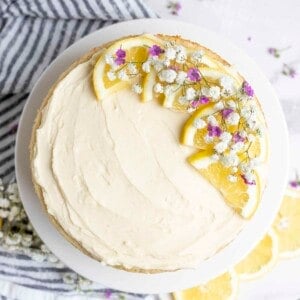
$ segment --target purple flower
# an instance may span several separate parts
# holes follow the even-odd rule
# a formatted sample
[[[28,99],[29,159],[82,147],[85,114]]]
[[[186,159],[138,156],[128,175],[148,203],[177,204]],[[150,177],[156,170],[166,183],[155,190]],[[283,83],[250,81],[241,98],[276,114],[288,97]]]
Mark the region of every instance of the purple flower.
[[[218,126],[214,126],[210,124],[209,123],[207,127],[209,136],[214,137],[220,137],[220,136],[222,133],[222,131],[220,127]]]
[[[279,58],[280,57],[280,53],[279,49],[273,47],[269,47],[267,50],[269,54],[275,57],[275,58]]]
[[[158,56],[163,53],[164,53],[164,51],[161,47],[157,45],[153,45],[153,46],[149,48],[149,52],[150,56]]]
[[[242,174],[241,177],[243,180],[245,184],[250,185],[256,185],[256,184],[255,180],[249,181],[246,177],[246,176]]]
[[[242,91],[247,95],[250,97],[253,97],[254,93],[254,91],[248,82],[244,81],[244,82],[242,86]]]
[[[197,82],[201,80],[201,76],[199,70],[196,68],[190,68],[187,73],[187,77],[188,77],[190,81],[195,82]]]
[[[176,2],[170,1],[167,6],[168,9],[169,7],[171,14],[176,15],[178,15],[180,11],[182,8],[182,6],[180,2],[178,1],[176,1]]]
[[[291,181],[290,182],[290,186],[294,188],[298,188],[296,187],[300,186],[300,183],[295,180]]]
[[[252,37],[250,36],[248,36],[247,40],[250,41],[252,40]]]
[[[196,99],[191,102],[191,107],[196,108],[203,104],[207,104],[209,102],[209,98],[205,96],[201,96],[200,98]]]
[[[112,295],[112,291],[110,289],[106,289],[108,290],[105,290],[105,297],[106,299],[110,299],[111,295]]]
[[[283,65],[282,74],[283,74],[289,77],[294,78],[295,78],[297,74],[296,70],[292,67],[286,64]]]
[[[126,52],[120,48],[116,51],[115,56],[116,54],[115,62],[117,65],[121,65],[125,63]]]
[[[228,108],[224,108],[226,109],[223,109],[221,113],[222,113],[223,118],[227,119],[229,116],[233,111],[233,109]]]
[[[245,138],[241,136],[240,131],[239,133],[238,131],[234,133],[232,138],[234,143],[240,142],[244,142],[245,140]]]

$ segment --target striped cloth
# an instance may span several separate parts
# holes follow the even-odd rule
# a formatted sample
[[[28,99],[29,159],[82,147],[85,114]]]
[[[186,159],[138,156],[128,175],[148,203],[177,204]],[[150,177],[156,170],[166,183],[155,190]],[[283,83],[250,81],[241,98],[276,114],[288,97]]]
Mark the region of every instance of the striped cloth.
[[[0,178],[5,182],[14,179],[14,154],[15,136],[19,117],[30,90],[42,72],[50,63],[59,54],[67,47],[83,36],[102,27],[119,21],[137,18],[156,17],[155,13],[140,0],[0,0]],[[33,288],[35,292],[48,291],[63,293],[67,294],[74,293],[74,288],[72,288],[62,280],[61,273],[76,274],[66,268],[55,267],[49,262],[39,263],[30,259],[28,256],[0,250],[0,293],[4,299],[11,297],[15,299],[54,299],[48,295],[44,297],[39,294],[31,297],[26,288]],[[6,291],[12,290],[2,279],[18,284],[22,295],[10,294]],[[98,285],[86,288],[93,292],[105,293],[104,288]],[[126,294],[126,299],[140,298],[143,296]]]

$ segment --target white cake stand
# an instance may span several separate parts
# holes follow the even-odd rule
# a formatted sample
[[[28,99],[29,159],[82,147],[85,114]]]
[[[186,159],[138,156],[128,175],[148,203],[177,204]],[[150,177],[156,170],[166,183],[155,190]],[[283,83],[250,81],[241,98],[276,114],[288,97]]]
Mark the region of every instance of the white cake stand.
[[[83,38],[64,51],[49,67],[43,74],[34,87],[25,106],[19,125],[16,147],[16,172],[20,195],[27,213],[36,231],[52,252],[68,266],[85,277],[109,287],[129,292],[146,293],[164,293],[191,287],[215,277],[234,265],[250,251],[268,230],[279,208],[286,184],[288,163],[288,141],[287,128],[279,102],[271,85],[255,63],[238,48],[222,37],[214,33],[194,25],[176,21],[157,19],[140,19],[116,24],[97,31]],[[92,48],[123,36],[144,33],[159,33],[175,35],[180,35],[185,38],[196,41],[218,53],[237,68],[240,72],[252,85],[261,103],[268,125],[270,137],[270,168],[267,187],[256,213],[234,241],[214,256],[201,263],[197,268],[157,274],[146,274],[132,273],[101,265],[101,263],[83,254],[62,237],[49,220],[40,203],[34,191],[31,179],[29,153],[28,148],[33,122],[38,108],[51,86],[62,72],[73,62],[78,59]]]

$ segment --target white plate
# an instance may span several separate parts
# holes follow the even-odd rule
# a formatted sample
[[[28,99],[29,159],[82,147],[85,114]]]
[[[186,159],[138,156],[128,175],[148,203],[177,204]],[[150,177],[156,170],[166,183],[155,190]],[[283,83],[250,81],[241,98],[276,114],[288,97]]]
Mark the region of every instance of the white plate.
[[[86,277],[109,287],[125,291],[143,293],[161,293],[173,291],[190,287],[206,281],[224,272],[245,256],[263,236],[270,226],[279,208],[281,199],[286,185],[288,162],[288,138],[286,125],[280,105],[271,85],[254,62],[238,48],[223,38],[214,33],[193,25],[176,21],[157,19],[142,19],[116,24],[97,31],[85,37],[70,47],[57,58],[43,74],[33,89],[26,104],[20,121],[16,146],[16,172],[20,195],[27,213],[36,231],[54,254],[68,266],[80,274]],[[196,41],[218,53],[236,67],[252,85],[261,103],[269,127],[271,152],[270,157],[270,169],[267,187],[262,200],[256,213],[234,241],[217,254],[200,264],[197,268],[157,274],[146,274],[132,273],[105,266],[83,254],[64,239],[50,222],[39,201],[35,194],[31,180],[29,155],[28,147],[34,118],[39,107],[48,90],[60,74],[74,61],[94,47],[123,36],[143,33],[160,33],[178,35]]]

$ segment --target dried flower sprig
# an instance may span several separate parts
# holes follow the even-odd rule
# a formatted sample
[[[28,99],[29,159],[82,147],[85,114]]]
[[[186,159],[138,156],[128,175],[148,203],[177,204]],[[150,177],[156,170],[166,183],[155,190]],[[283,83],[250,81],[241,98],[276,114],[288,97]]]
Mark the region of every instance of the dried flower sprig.
[[[297,75],[298,74],[296,70],[293,66],[287,64],[283,64],[282,70],[282,74],[291,78],[295,78]]]
[[[300,178],[297,172],[296,173],[295,179],[290,181],[289,183],[290,187],[295,188],[300,188]]]
[[[290,47],[290,46],[285,48],[279,49],[280,48],[271,47],[267,48],[267,52],[272,56],[276,58],[280,58],[281,54],[285,51],[291,48]]]
[[[179,15],[180,12],[182,8],[182,4],[178,1],[169,1],[169,2],[167,6],[167,7],[172,15],[177,15],[175,16]]]

